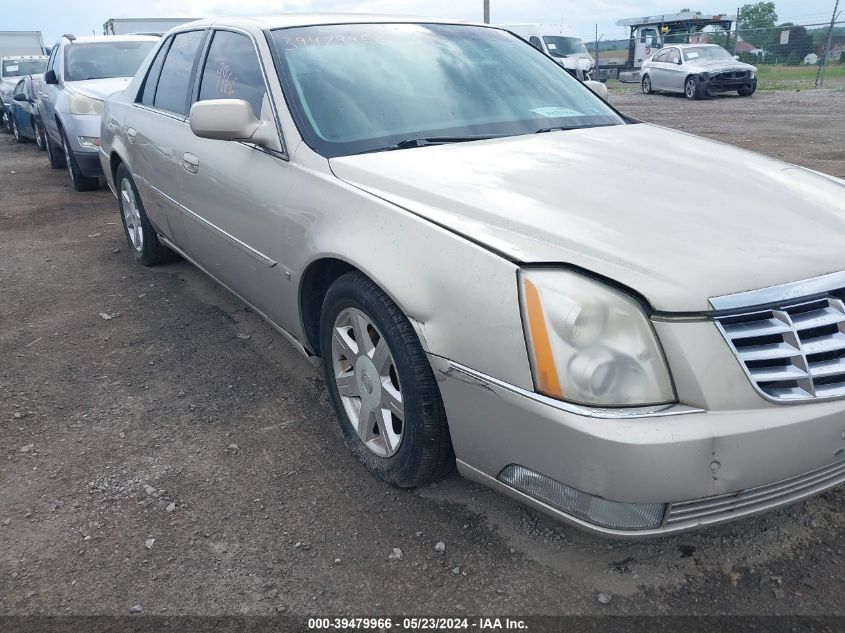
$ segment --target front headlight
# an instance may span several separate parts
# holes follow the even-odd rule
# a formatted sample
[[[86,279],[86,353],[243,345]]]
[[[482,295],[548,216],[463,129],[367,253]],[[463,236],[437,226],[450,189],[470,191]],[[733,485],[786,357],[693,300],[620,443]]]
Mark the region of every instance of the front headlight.
[[[640,406],[673,402],[675,396],[668,369],[654,331],[640,304],[630,296],[607,285],[571,271],[558,269],[528,269],[519,272],[520,299],[527,345],[537,391],[551,397],[576,403],[602,407]]]
[[[103,107],[103,101],[87,96],[77,92],[68,91],[68,101],[70,112],[74,114],[89,114],[98,116],[102,113]]]

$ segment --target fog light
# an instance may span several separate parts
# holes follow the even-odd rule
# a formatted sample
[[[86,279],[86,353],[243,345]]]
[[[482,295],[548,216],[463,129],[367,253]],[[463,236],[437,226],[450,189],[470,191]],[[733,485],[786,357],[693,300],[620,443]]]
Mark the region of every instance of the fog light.
[[[78,139],[81,146],[86,147],[95,148],[95,149],[100,147],[100,137],[86,136],[78,136]]]
[[[599,526],[615,529],[634,530],[656,528],[660,526],[664,514],[665,504],[657,503],[636,504],[610,501],[584,493],[534,471],[518,465],[509,465],[498,476],[499,480],[567,514]]]

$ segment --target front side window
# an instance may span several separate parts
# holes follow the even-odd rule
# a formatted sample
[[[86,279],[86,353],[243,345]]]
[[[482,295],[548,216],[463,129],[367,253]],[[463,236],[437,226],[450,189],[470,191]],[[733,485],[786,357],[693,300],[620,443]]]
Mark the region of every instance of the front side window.
[[[3,77],[20,77],[32,74],[40,74],[45,72],[47,59],[39,59],[35,60],[3,60]]]
[[[249,102],[256,116],[261,116],[266,91],[264,79],[252,41],[247,35],[227,31],[216,31],[210,45],[202,74],[199,95],[199,100],[218,99],[241,99]]]
[[[176,34],[165,58],[154,96],[154,107],[181,115],[187,114],[189,92],[191,87],[193,66],[205,31],[189,31]]]
[[[549,128],[573,128],[623,124],[622,118],[554,61],[514,35],[498,29],[472,26],[432,24],[345,24],[273,30],[272,36],[280,61],[277,67],[300,129],[309,145],[326,157],[389,149],[409,139],[505,136],[530,133]]]
[[[577,54],[587,54],[588,52],[585,46],[580,38],[573,37],[551,36],[544,36],[544,40],[551,56],[556,57],[564,57]]]
[[[76,43],[65,46],[64,75],[64,81],[74,81],[118,77],[132,77],[156,42],[152,41],[125,41]]]

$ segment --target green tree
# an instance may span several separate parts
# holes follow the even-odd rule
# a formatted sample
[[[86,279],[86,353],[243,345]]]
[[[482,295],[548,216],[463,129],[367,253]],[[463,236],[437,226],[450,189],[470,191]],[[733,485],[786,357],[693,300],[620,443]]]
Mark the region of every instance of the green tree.
[[[740,33],[742,39],[751,43],[756,47],[760,48],[770,40],[771,34],[770,28],[775,26],[778,18],[774,2],[760,1],[754,4],[747,4],[742,6],[737,17],[737,26],[740,31],[746,31]]]

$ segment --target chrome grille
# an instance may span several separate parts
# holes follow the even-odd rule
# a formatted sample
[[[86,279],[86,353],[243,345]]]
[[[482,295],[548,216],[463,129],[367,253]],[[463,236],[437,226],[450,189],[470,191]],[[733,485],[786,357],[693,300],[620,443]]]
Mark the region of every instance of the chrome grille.
[[[841,397],[845,395],[845,303],[837,297],[825,297],[775,308],[716,318],[716,322],[753,384],[766,398],[777,401],[793,401]]]
[[[770,509],[796,501],[831,488],[845,482],[845,462],[840,461],[808,473],[770,484],[744,490],[736,493],[720,495],[697,500],[674,503],[669,506],[664,525],[668,526],[682,524],[696,525],[724,520],[731,516],[740,516]]]

